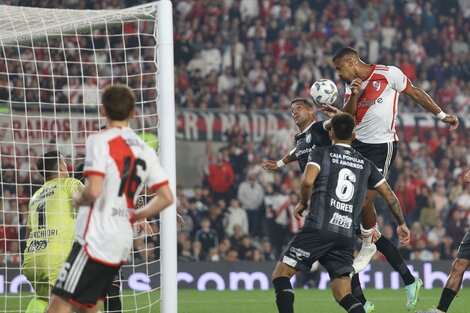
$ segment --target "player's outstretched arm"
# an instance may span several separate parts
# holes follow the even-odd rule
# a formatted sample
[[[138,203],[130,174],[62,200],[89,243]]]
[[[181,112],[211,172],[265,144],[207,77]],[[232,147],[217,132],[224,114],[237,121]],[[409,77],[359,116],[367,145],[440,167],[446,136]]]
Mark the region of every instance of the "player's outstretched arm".
[[[429,112],[434,114],[436,116],[442,121],[450,125],[450,130],[453,131],[458,128],[459,122],[458,118],[454,115],[449,115],[443,112],[442,110],[432,99],[425,91],[420,88],[416,87],[410,83],[410,85],[402,92],[409,96],[422,107]]]
[[[383,198],[384,198],[388,205],[390,210],[394,216],[399,226],[398,226],[397,230],[400,240],[401,245],[409,245],[411,238],[411,233],[407,226],[405,222],[400,204],[398,199],[389,185],[385,180],[383,183],[379,185],[376,189]]]
[[[289,154],[285,156],[285,157],[278,161],[271,160],[267,160],[262,163],[261,165],[264,170],[275,170],[279,168],[296,160],[295,155],[291,154]]]
[[[132,214],[131,219],[132,222],[137,220],[141,220],[159,213],[174,202],[173,195],[169,185],[164,185],[157,190],[154,197],[149,201],[147,205],[142,208],[137,210]]]

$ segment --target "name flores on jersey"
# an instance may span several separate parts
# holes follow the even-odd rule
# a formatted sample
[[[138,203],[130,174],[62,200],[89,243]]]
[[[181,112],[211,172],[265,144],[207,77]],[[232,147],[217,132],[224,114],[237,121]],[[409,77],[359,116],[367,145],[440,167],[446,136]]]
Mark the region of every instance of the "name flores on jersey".
[[[350,213],[353,211],[353,205],[348,204],[340,201],[334,200],[336,199],[331,199],[330,204],[330,205],[338,210]]]

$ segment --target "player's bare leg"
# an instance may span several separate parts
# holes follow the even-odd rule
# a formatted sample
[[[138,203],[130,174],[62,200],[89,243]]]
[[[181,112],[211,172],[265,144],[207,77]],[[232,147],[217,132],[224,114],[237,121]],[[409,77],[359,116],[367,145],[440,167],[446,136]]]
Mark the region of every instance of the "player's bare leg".
[[[73,312],[73,308],[71,304],[66,301],[62,298],[56,295],[53,295],[51,299],[48,307],[46,311],[46,313],[69,313]]]
[[[296,273],[296,269],[286,264],[281,262],[277,262],[276,267],[272,275],[272,280],[274,287],[276,295],[276,302],[278,309],[279,313],[293,313],[294,294],[294,290],[290,281],[291,277]]]
[[[55,295],[53,295],[50,302],[48,309],[47,308],[46,313],[94,313],[99,312],[99,308],[102,301],[98,301],[98,302],[95,306],[91,308],[87,308],[75,306],[65,300],[59,296]]]
[[[366,313],[362,305],[351,293],[351,280],[349,276],[343,276],[334,278],[331,285],[333,295],[336,301],[349,313]]]
[[[460,289],[464,273],[470,265],[470,260],[457,258],[453,261],[451,272],[449,276],[445,286],[442,292],[437,309],[433,309],[425,311],[417,311],[417,313],[434,313],[447,312],[448,309],[454,298]]]

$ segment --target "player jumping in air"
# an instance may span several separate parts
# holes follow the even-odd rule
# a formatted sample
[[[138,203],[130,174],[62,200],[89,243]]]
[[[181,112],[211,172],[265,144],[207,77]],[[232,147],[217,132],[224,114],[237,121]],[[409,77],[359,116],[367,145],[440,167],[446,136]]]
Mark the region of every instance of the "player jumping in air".
[[[351,146],[374,163],[385,178],[396,155],[398,139],[395,127],[399,94],[404,93],[410,97],[427,111],[433,114],[443,122],[449,124],[451,132],[458,127],[459,122],[456,116],[445,114],[423,89],[415,87],[398,67],[363,63],[355,49],[345,47],[338,50],[333,57],[334,64],[340,78],[347,83],[344,101],[345,105],[343,111],[350,113],[355,116],[356,128],[356,137]],[[370,219],[363,216],[362,222],[364,239],[361,250],[353,265],[357,273],[366,267],[370,259],[378,249],[382,253],[393,268],[399,273],[405,284],[407,300],[406,307],[410,311],[414,308],[418,300],[419,291],[422,285],[422,281],[411,274],[396,246],[378,232],[375,228],[376,214],[370,214]],[[364,298],[357,274],[353,279],[353,294],[366,306],[366,313],[374,310],[373,305]],[[367,211],[375,212],[373,205],[376,195],[376,191],[372,190],[367,193],[365,205]]]

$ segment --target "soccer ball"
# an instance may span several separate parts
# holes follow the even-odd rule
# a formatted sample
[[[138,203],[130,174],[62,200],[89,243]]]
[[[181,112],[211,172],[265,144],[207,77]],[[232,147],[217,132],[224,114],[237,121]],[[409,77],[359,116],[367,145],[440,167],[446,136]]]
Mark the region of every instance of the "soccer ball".
[[[336,101],[338,93],[337,87],[333,81],[326,79],[322,79],[317,81],[311,86],[310,90],[310,94],[316,104],[321,105],[331,105]]]

